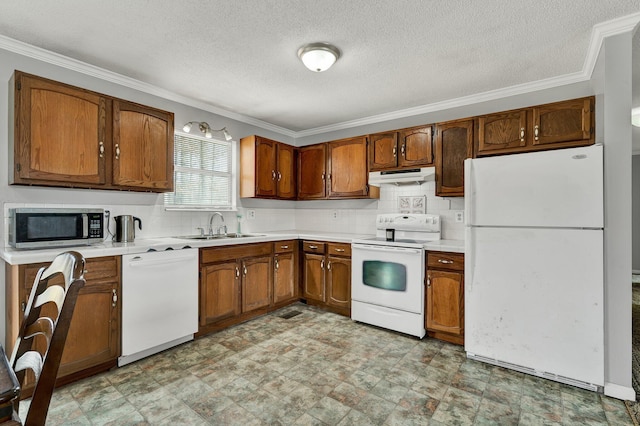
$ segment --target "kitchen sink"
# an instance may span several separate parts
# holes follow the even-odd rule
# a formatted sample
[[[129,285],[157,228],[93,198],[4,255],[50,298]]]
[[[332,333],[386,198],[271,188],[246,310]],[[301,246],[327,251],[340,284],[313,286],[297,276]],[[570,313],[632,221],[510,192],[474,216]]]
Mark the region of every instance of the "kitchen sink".
[[[173,238],[185,239],[200,240],[211,240],[222,239],[239,238],[256,237],[260,237],[265,235],[263,234],[248,234],[240,233],[242,234],[234,233],[226,233],[228,234],[208,235],[196,235],[178,236]]]

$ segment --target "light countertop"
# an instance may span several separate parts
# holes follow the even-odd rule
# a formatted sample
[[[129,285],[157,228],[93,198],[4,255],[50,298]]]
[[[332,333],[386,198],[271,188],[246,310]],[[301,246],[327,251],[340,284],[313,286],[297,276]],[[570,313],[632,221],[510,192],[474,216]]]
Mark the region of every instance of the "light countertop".
[[[290,239],[302,239],[349,243],[354,239],[361,239],[374,237],[370,234],[352,234],[312,231],[307,230],[288,230],[282,231],[251,233],[256,235],[254,236],[239,238],[232,238],[205,240],[197,240],[172,237],[162,237],[146,239],[139,239],[132,243],[114,243],[110,241],[89,246],[79,246],[64,248],[60,248],[25,250],[19,250],[8,247],[0,248],[0,258],[10,264],[14,265],[52,261],[54,257],[62,251],[71,250],[79,251],[85,258],[141,253],[152,250],[163,251],[170,247],[174,249],[210,247],[276,241]],[[464,240],[440,240],[425,244],[425,250],[457,252],[464,253]]]

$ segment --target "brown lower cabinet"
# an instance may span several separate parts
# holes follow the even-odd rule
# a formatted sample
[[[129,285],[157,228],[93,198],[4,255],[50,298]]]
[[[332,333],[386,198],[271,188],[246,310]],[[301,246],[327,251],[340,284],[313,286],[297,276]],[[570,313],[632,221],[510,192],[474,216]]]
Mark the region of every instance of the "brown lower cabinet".
[[[464,344],[464,254],[456,253],[429,251],[427,255],[427,264],[426,268],[427,286],[425,297],[425,326],[428,336],[458,344]]]
[[[295,240],[282,241],[284,242],[247,244],[202,248],[200,252],[200,284],[199,335],[219,330],[286,305],[297,300],[298,295],[295,278],[297,273],[297,258],[296,254],[297,244]]]
[[[114,367],[120,354],[121,307],[119,296],[121,292],[120,263],[120,255],[86,259],[86,284],[79,294],[74,311],[58,374],[57,385],[64,384]],[[48,263],[19,265],[7,265],[6,296],[7,296],[6,351],[9,355],[14,346],[22,317],[37,271]],[[33,389],[34,378],[29,370],[23,391],[23,396],[29,396]],[[36,345],[44,345],[43,341],[37,339],[43,336],[37,336]]]
[[[344,243],[331,243],[315,241],[303,241],[302,245],[303,257],[303,273],[302,277],[303,297],[310,304],[325,307],[339,314],[350,316],[351,300],[351,245]]]

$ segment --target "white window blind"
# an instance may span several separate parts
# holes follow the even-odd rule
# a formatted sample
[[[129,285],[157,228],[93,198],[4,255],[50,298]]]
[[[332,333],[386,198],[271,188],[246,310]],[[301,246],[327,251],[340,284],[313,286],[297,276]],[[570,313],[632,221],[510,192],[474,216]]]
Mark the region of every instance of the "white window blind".
[[[232,189],[233,178],[232,167],[232,142],[205,138],[189,135],[175,134],[174,141],[174,193],[165,193],[165,205],[167,209],[230,209],[234,208]]]

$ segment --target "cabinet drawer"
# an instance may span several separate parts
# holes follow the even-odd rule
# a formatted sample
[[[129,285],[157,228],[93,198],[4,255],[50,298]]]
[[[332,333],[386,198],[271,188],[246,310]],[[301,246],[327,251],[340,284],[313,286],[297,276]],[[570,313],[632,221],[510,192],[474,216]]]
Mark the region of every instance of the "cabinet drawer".
[[[328,247],[328,255],[338,256],[351,257],[351,245],[346,243],[328,243],[327,247]]]
[[[273,252],[276,253],[282,253],[291,252],[295,249],[295,245],[296,241],[294,240],[286,240],[284,241],[278,241],[273,243]]]
[[[272,254],[272,243],[257,243],[255,244],[247,244],[213,247],[200,249],[200,260],[201,264],[206,264],[216,262],[234,260],[243,258]]]
[[[326,245],[327,244],[323,242],[311,241],[304,241],[303,244],[303,251],[309,253],[317,253],[324,254]]]
[[[464,254],[460,253],[444,252],[427,252],[427,267],[437,269],[447,269],[459,271],[464,271]]]
[[[94,281],[117,277],[119,276],[119,266],[118,257],[110,256],[111,257],[90,258],[86,260],[84,277],[87,283],[89,284]],[[51,263],[39,263],[37,264],[29,264],[24,266],[23,281],[24,288],[29,289],[32,287],[38,270],[43,266],[47,266]]]

